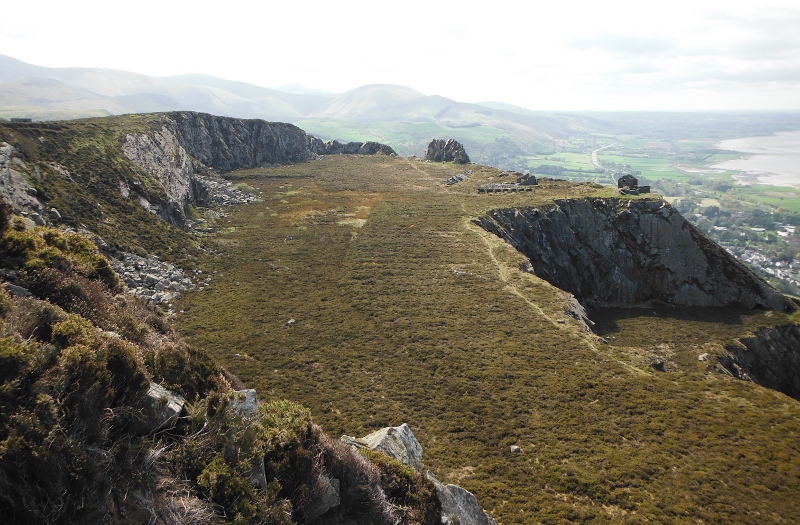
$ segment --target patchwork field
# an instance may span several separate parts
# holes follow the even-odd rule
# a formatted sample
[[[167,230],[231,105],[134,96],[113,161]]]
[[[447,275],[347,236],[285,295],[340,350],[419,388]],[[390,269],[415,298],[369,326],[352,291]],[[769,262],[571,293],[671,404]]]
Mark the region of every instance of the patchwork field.
[[[228,178],[251,186],[262,195],[262,202],[230,209],[203,243],[210,251],[196,263],[213,280],[205,290],[192,293],[179,305],[177,324],[182,335],[206,350],[265,398],[284,398],[303,403],[329,434],[363,435],[383,426],[408,422],[425,449],[424,465],[443,480],[468,488],[500,523],[794,523],[800,520],[796,499],[800,478],[800,403],[785,395],[717,373],[697,356],[716,353],[757,326],[787,322],[785,314],[728,310],[609,310],[593,313],[599,335],[587,333],[565,311],[568,295],[518,268],[524,260],[512,247],[473,224],[473,219],[497,207],[544,206],[558,198],[614,195],[614,189],[547,181],[528,194],[477,195],[478,184],[502,181],[499,170],[474,165],[468,180],[448,188],[443,182],[463,167],[379,156],[374,157],[330,157],[309,163],[231,173]],[[654,371],[649,365],[657,355],[665,360],[665,372]],[[523,452],[512,455],[510,445],[518,445]]]

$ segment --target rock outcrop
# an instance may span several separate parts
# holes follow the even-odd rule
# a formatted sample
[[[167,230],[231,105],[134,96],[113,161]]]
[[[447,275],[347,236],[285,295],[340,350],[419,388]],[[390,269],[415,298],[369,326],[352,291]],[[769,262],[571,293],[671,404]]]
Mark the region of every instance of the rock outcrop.
[[[426,474],[427,479],[433,483],[442,506],[442,516],[441,521],[442,525],[497,525],[497,521],[486,513],[479,505],[474,494],[458,486],[450,484],[444,486],[429,470]]]
[[[385,427],[358,439],[347,436],[342,436],[342,441],[357,447],[364,447],[380,451],[407,465],[411,466],[418,470],[422,470],[422,461],[423,449],[406,423],[404,423],[398,427]]]
[[[545,209],[500,209],[492,211],[477,221],[483,228],[503,238],[529,258],[531,271],[538,276],[571,293],[585,306],[644,305],[656,303],[684,306],[730,306],[784,310],[794,310],[794,305],[682,217],[677,211],[661,200],[594,199],[558,200],[553,206]]]
[[[146,431],[160,430],[174,426],[182,413],[186,402],[182,396],[168,390],[159,384],[151,382],[148,389],[146,396],[144,416],[145,416],[144,425]]]
[[[356,448],[367,448],[380,451],[402,463],[421,471],[423,450],[420,444],[407,424],[403,424],[397,427],[386,427],[360,438],[342,436],[341,441]],[[443,485],[432,472],[428,471],[425,476],[434,486],[442,508],[441,523],[445,525],[497,525],[496,521],[483,510],[472,493],[456,485]]]
[[[16,214],[23,214],[30,219],[37,225],[44,225],[47,215],[44,210],[44,204],[38,197],[38,192],[26,178],[24,174],[31,174],[31,170],[20,157],[16,149],[6,142],[0,142],[0,200],[9,204]],[[35,177],[35,168],[32,173]]]
[[[309,135],[309,148],[314,154],[321,155],[348,154],[359,154],[368,155],[381,154],[391,156],[396,156],[396,152],[391,147],[374,141],[362,142],[350,142],[343,144],[335,140],[325,142]]]
[[[781,392],[800,401],[800,325],[785,325],[772,328],[762,328],[753,336],[739,340],[742,344],[727,347],[729,354],[720,358],[720,363],[726,370],[739,379],[750,380],[758,384]]]
[[[193,112],[175,112],[162,115],[159,127],[147,133],[127,135],[122,147],[123,154],[163,189],[165,199],[163,204],[153,204],[141,198],[141,204],[167,221],[179,226],[186,224],[185,209],[187,204],[207,204],[200,199],[211,182],[213,172],[225,172],[259,166],[303,162],[328,154],[378,154],[395,155],[394,149],[376,142],[351,142],[343,145],[337,141],[324,142],[307,134],[301,129],[291,124],[223,117]],[[121,183],[122,193],[130,191],[125,184]]]
[[[433,162],[453,162],[456,164],[469,164],[470,160],[462,144],[452,138],[446,141],[442,139],[433,139],[428,146],[424,159]]]

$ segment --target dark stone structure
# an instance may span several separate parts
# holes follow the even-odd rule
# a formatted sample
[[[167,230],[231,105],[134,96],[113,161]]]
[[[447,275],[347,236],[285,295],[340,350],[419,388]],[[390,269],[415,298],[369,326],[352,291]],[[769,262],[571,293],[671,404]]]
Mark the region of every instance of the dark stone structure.
[[[638,179],[631,174],[627,173],[622,175],[617,181],[619,193],[625,195],[635,195],[647,193],[650,193],[650,186],[638,186]]]

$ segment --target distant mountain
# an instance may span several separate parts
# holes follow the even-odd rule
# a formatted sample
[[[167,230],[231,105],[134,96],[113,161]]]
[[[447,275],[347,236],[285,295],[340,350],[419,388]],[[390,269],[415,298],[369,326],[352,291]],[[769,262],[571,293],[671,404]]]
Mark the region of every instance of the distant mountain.
[[[100,115],[189,110],[224,116],[293,122],[323,139],[372,140],[390,144],[402,154],[421,154],[432,138],[454,138],[464,143],[475,161],[498,165],[525,167],[522,158],[556,150],[571,133],[575,118],[580,121],[579,130],[586,127],[583,119],[575,116],[559,117],[499,103],[483,105],[463,103],[441,96],[429,96],[408,87],[396,85],[368,85],[340,94],[323,93],[295,85],[270,88],[201,74],[155,77],[106,68],[50,68],[29,64],[0,54],[0,117],[31,117],[37,120],[75,118]]]
[[[375,141],[387,144],[403,155],[422,155],[431,138],[454,138],[463,143],[473,161],[509,169],[525,169],[541,164],[538,155],[567,150],[584,151],[607,143],[607,134],[646,134],[653,130],[691,130],[699,119],[725,130],[734,129],[742,115],[729,118],[706,114],[649,114],[642,119],[638,113],[549,112],[535,111],[500,102],[465,103],[441,96],[429,96],[406,86],[379,84],[363,86],[340,94],[324,93],[293,84],[272,88],[200,74],[156,77],[107,68],[50,68],[30,64],[0,54],[0,118],[30,117],[36,120],[56,120],[119,114],[190,110],[222,116],[294,123],[318,138],[360,141]],[[784,116],[762,118],[756,119],[773,129],[782,124]]]

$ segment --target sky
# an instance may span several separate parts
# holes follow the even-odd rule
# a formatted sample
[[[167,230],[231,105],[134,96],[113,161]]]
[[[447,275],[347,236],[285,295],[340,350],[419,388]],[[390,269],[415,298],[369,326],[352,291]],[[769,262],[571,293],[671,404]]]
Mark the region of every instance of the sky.
[[[340,0],[267,1],[139,0],[133,3],[85,0],[31,0],[16,3],[11,16],[0,17],[0,54],[47,67],[105,67],[156,76],[199,73],[271,87],[293,83],[339,93],[367,84],[398,84],[464,102],[499,101],[536,110],[755,110],[800,109],[800,0],[768,0],[745,2],[705,0],[659,2],[554,0],[547,2],[494,0],[474,3],[448,0],[391,2]]]

